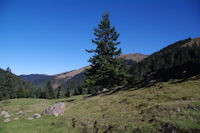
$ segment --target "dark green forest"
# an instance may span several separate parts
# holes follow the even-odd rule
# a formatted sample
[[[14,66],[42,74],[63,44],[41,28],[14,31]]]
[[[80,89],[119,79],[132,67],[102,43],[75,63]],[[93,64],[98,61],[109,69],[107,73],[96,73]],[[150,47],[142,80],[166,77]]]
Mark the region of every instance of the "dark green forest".
[[[36,87],[24,80],[23,80],[15,75],[11,73],[11,69],[9,68],[6,70],[0,69],[0,100],[6,99],[19,98],[25,98],[30,97],[34,98],[35,97],[39,97],[40,93],[39,88]]]
[[[131,84],[133,84],[139,82],[143,80],[147,80],[156,79],[160,81],[168,81],[169,79],[176,78],[187,78],[189,77],[200,73],[200,63],[200,48],[198,44],[196,42],[190,46],[182,46],[186,43],[190,42],[191,40],[189,37],[188,39],[182,40],[168,46],[157,52],[156,52],[147,58],[140,62],[132,66],[130,72],[132,74],[132,78],[130,80]]]

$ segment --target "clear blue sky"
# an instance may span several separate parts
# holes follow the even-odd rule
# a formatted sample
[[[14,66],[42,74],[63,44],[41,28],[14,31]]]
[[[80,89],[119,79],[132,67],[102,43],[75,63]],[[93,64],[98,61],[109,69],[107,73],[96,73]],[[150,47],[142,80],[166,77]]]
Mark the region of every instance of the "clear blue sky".
[[[85,52],[85,49],[90,49],[94,47],[90,40],[93,38],[93,30],[98,24],[104,12],[109,10],[110,14],[111,24],[115,25],[120,34],[119,41],[121,41],[120,47],[122,48],[123,53],[135,53],[150,54],[176,41],[190,37],[194,38],[200,36],[200,0],[0,0],[0,67],[4,69],[8,66],[11,67],[13,73],[18,74],[29,74],[34,73],[51,74],[55,74],[71,70],[80,68],[89,64],[88,60],[91,55]]]

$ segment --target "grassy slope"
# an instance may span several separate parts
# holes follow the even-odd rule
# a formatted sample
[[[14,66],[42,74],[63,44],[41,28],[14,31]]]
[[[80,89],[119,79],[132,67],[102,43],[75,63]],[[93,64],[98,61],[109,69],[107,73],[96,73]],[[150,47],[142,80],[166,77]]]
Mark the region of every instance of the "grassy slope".
[[[24,110],[30,117],[35,113],[41,113],[49,105],[59,101],[65,101],[66,106],[66,110],[63,116],[55,117],[44,117],[30,121],[21,116],[19,121],[12,121],[8,123],[4,123],[2,117],[0,117],[0,132],[11,133],[42,133],[49,132],[47,133],[89,132],[95,132],[98,127],[98,132],[105,132],[106,130],[109,132],[130,132],[134,130],[140,132],[163,132],[162,127],[165,123],[169,123],[183,131],[200,130],[200,76],[194,77],[187,81],[173,84],[174,81],[159,83],[153,86],[146,88],[142,88],[137,90],[133,88],[125,91],[120,91],[110,95],[102,95],[89,98],[85,96],[76,96],[68,98],[55,100],[31,99],[16,99],[0,102],[0,111],[4,109],[8,110],[8,112],[15,114],[11,117],[14,118],[19,110]],[[71,125],[74,123],[75,128]],[[73,99],[75,101],[68,102]],[[180,108],[180,112],[176,110]],[[74,122],[71,121],[74,117]]]

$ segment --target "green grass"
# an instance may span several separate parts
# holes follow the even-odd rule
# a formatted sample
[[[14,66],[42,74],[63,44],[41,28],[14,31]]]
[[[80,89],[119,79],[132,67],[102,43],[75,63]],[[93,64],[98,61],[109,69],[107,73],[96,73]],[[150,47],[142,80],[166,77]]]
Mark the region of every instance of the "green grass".
[[[0,132],[5,133],[74,133],[83,132],[87,133],[90,132],[92,133],[98,130],[98,132],[122,132],[120,133],[129,132],[164,132],[163,125],[168,124],[172,125],[179,130],[187,132],[194,131],[200,131],[200,80],[194,77],[186,81],[173,84],[174,80],[168,82],[158,83],[150,87],[138,89],[133,88],[126,90],[117,92],[113,94],[106,94],[88,98],[87,95],[76,96],[67,98],[53,100],[35,99],[14,99],[0,102],[0,111],[5,110],[14,115],[10,118],[15,118],[18,111],[22,110],[27,112],[28,116],[33,116],[34,113],[42,113],[43,110],[53,103],[60,101],[65,101],[66,110],[63,116],[56,117],[52,116],[47,116],[29,121],[22,116],[20,116],[18,121],[13,121],[6,123],[3,122],[4,118],[0,117]],[[72,119],[75,119],[75,127],[72,126]],[[68,102],[73,99],[75,101]],[[180,108],[180,112],[176,111]]]

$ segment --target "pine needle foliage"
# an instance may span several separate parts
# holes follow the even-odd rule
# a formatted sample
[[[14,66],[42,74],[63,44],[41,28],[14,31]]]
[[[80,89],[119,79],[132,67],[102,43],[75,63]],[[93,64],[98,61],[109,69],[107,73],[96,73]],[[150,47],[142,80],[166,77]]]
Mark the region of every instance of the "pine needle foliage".
[[[94,29],[94,34],[97,38],[92,39],[92,43],[96,45],[96,48],[91,50],[85,50],[89,53],[93,53],[93,57],[90,57],[89,62],[92,64],[90,69],[87,69],[86,75],[86,79],[84,83],[84,85],[88,87],[93,89],[93,93],[103,89],[104,88],[111,88],[115,86],[126,84],[126,81],[128,76],[126,73],[127,69],[125,65],[126,64],[123,64],[121,59],[117,58],[121,53],[121,48],[117,48],[117,45],[121,44],[117,40],[120,34],[117,32],[115,26],[111,26],[111,24],[108,13],[106,13],[102,18],[98,26],[99,27]]]

